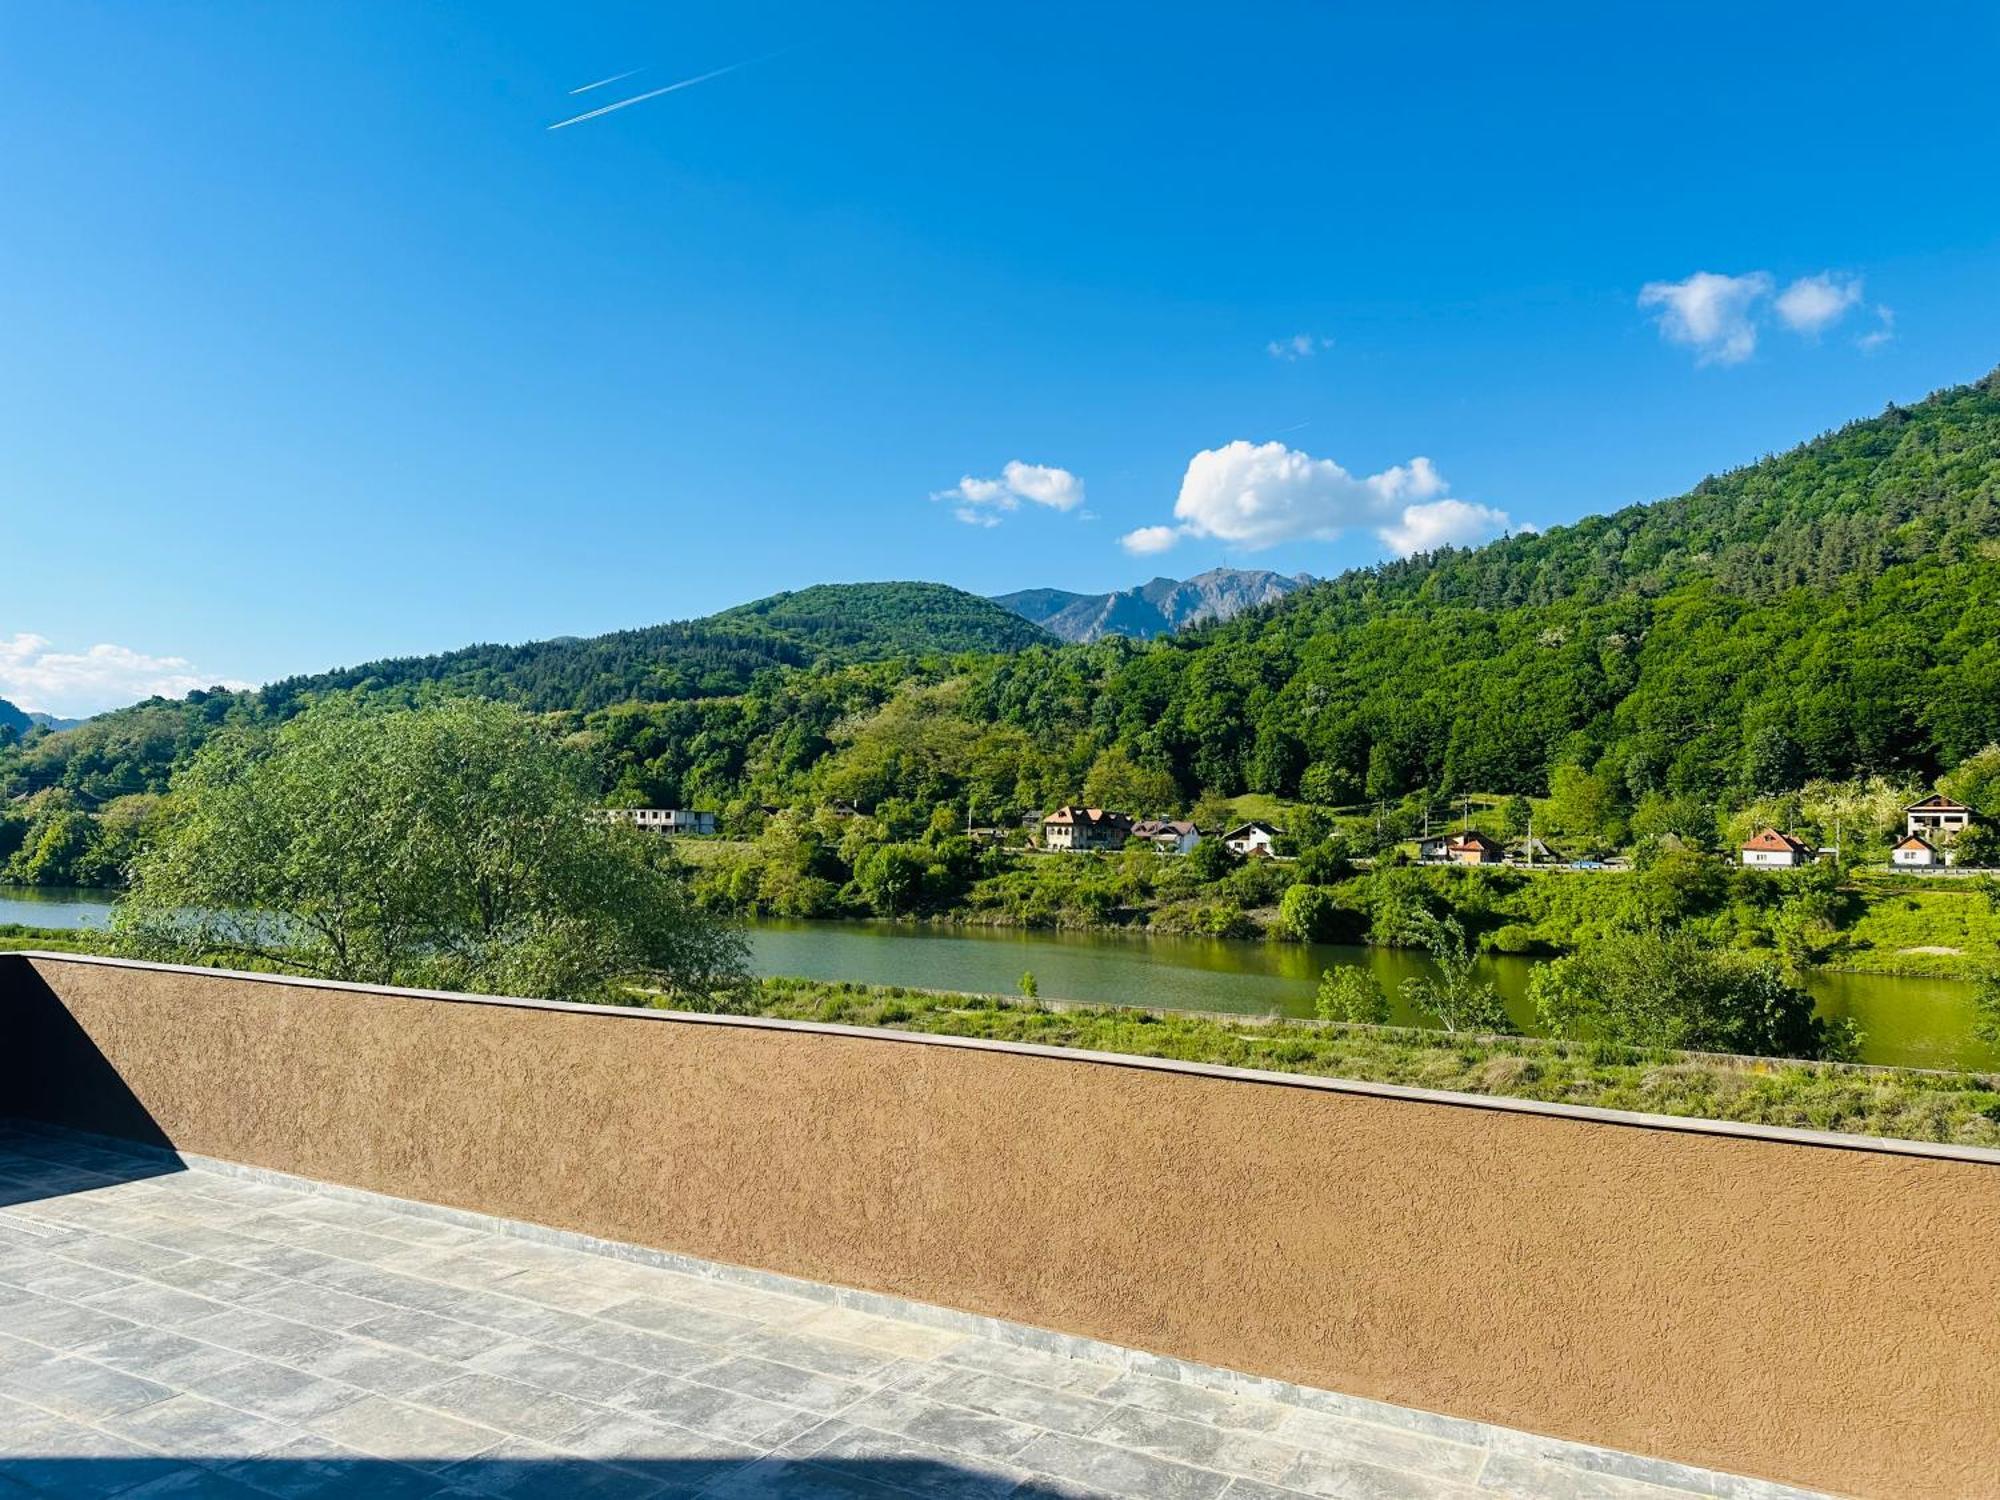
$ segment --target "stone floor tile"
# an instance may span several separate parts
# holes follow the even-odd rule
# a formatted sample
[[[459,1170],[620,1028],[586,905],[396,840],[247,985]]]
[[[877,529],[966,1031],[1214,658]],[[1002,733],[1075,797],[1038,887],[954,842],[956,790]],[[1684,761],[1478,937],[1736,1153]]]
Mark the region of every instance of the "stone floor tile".
[[[590,1405],[543,1389],[490,1374],[464,1374],[439,1386],[424,1388],[407,1399],[464,1420],[481,1423],[509,1435],[547,1442],[577,1427],[591,1413]]]
[[[69,1348],[91,1340],[110,1337],[139,1327],[135,1322],[97,1308],[39,1297],[33,1302],[20,1303],[9,1309],[6,1331],[14,1337],[55,1347]]]
[[[238,1307],[230,1307],[218,1313],[180,1325],[181,1331],[192,1337],[243,1352],[290,1363],[334,1343],[339,1335],[282,1318]]]
[[[1482,1496],[1502,1495],[1528,1500],[1685,1500],[1691,1491],[1679,1488],[1669,1489],[1631,1477],[1587,1470],[1509,1453],[1491,1454],[1479,1477],[1477,1491]]]
[[[357,1387],[254,1357],[242,1359],[224,1368],[183,1379],[184,1386],[205,1398],[286,1421],[304,1422],[359,1400],[364,1393]]]
[[[1254,1480],[1238,1477],[1231,1480],[1223,1494],[1223,1500],[1305,1500],[1304,1492],[1288,1489]]]
[[[170,1456],[206,1462],[259,1455],[296,1437],[298,1431],[288,1425],[192,1395],[183,1394],[100,1419],[100,1424],[108,1431]]]
[[[82,1301],[134,1285],[133,1276],[98,1266],[56,1258],[45,1252],[31,1258],[27,1265],[8,1274],[6,1279],[13,1285],[38,1296],[69,1301]]]
[[[347,1384],[375,1394],[399,1397],[422,1387],[439,1384],[459,1372],[459,1367],[361,1339],[343,1338],[332,1344],[310,1352],[291,1363],[302,1371]]]
[[[694,1377],[706,1384],[719,1386],[765,1400],[781,1403],[829,1415],[856,1401],[868,1390],[859,1383],[752,1356],[735,1354],[699,1370]]]
[[[1480,1492],[1468,1484],[1348,1457],[1307,1451],[1283,1481],[1285,1488],[1310,1495],[1336,1497],[1340,1500],[1478,1500]]]
[[[313,1273],[339,1263],[338,1258],[298,1246],[275,1242],[251,1241],[249,1247],[228,1255],[216,1256],[239,1268],[259,1271],[286,1278],[309,1279]]]
[[[647,1378],[616,1396],[612,1404],[702,1433],[736,1442],[755,1443],[787,1419],[798,1415],[798,1409],[672,1375]]]
[[[728,1343],[729,1350],[842,1379],[866,1383],[882,1375],[897,1362],[897,1356],[807,1333],[797,1332],[762,1324]]]
[[[621,1323],[697,1343],[719,1345],[755,1331],[759,1322],[747,1316],[650,1296],[626,1299],[605,1309],[596,1315],[606,1321]]]
[[[0,1376],[0,1391],[16,1400],[74,1420],[94,1422],[168,1398],[174,1394],[169,1387],[92,1362],[60,1354],[42,1364],[11,1370]]]
[[[189,1387],[192,1381],[240,1363],[245,1357],[241,1353],[186,1337],[166,1329],[141,1327],[80,1345],[74,1350],[79,1356],[174,1387]]]
[[[921,1494],[947,1500],[994,1500],[1012,1493],[1029,1475],[1028,1471],[996,1459],[977,1457],[946,1447],[936,1446],[911,1437],[845,1424],[843,1429],[807,1457],[814,1466],[852,1468],[864,1476],[880,1476],[885,1483],[906,1487],[915,1479],[921,1480]]]
[[[64,1246],[61,1252],[65,1260],[103,1267],[112,1271],[145,1276],[154,1280],[166,1280],[158,1272],[189,1259],[183,1252],[143,1241],[104,1237],[87,1237]]]
[[[1295,1409],[1279,1425],[1273,1436],[1315,1453],[1342,1459],[1350,1459],[1447,1481],[1469,1482],[1477,1476],[1487,1456],[1481,1449],[1400,1429],[1385,1427],[1311,1410]]]
[[[1095,1393],[1100,1400],[1243,1432],[1272,1433],[1291,1409],[1273,1402],[1211,1390],[1182,1381],[1168,1380],[1127,1372]]]
[[[150,1326],[179,1327],[223,1310],[226,1304],[174,1287],[124,1278],[120,1285],[101,1291],[90,1298],[88,1304],[100,1310]]]
[[[222,1476],[279,1500],[431,1500],[444,1486],[440,1478],[426,1471],[366,1456],[317,1436],[305,1436],[253,1459],[220,1466]]]
[[[937,1365],[907,1388],[933,1402],[942,1402],[1077,1436],[1087,1435],[1107,1418],[1114,1408],[1091,1399],[976,1370]]]
[[[1093,1395],[1118,1378],[1122,1371],[1115,1365],[1064,1357],[981,1338],[970,1338],[956,1345],[940,1357],[946,1363],[1028,1382],[1044,1388],[1083,1395]]]
[[[149,1270],[148,1278],[220,1302],[233,1303],[258,1293],[293,1284],[285,1277],[261,1270],[238,1266],[207,1257],[183,1257],[175,1262]]]
[[[905,1391],[877,1392],[843,1411],[843,1421],[899,1435],[927,1444],[991,1459],[1009,1459],[1042,1434],[1045,1429],[999,1416],[938,1403]]]
[[[1079,1483],[1100,1494],[1133,1497],[1137,1500],[1217,1500],[1230,1481],[1230,1477],[1064,1433],[1046,1433],[1017,1454],[1015,1461],[1023,1467]]]
[[[397,1310],[354,1326],[350,1333],[431,1357],[448,1360],[463,1360],[511,1342],[510,1335],[433,1314],[411,1310]]]
[[[925,1360],[935,1358],[972,1337],[968,1333],[885,1318],[839,1306],[807,1305],[796,1320],[783,1325],[792,1331],[840,1340],[904,1358]]]
[[[539,1342],[636,1367],[648,1373],[687,1374],[720,1358],[721,1349],[597,1320],[588,1320],[581,1326],[542,1337]]]
[[[592,1412],[578,1426],[559,1436],[553,1445],[563,1450],[609,1463],[652,1465],[698,1459],[719,1462],[732,1459],[746,1463],[760,1456],[760,1448],[720,1438],[618,1409]]]
[[[469,1423],[443,1413],[380,1396],[371,1395],[305,1423],[308,1430],[372,1456],[397,1460],[434,1471],[487,1451],[499,1442],[504,1434],[490,1428]]]
[[[497,1375],[586,1400],[602,1402],[651,1373],[678,1373],[672,1370],[650,1372],[640,1368],[529,1341],[512,1341],[482,1353],[464,1362],[470,1370]]]
[[[289,1280],[282,1285],[249,1295],[241,1300],[241,1305],[323,1329],[344,1330],[382,1315],[390,1309],[383,1303],[326,1286]]]
[[[1266,1483],[1281,1483],[1298,1467],[1301,1449],[1265,1436],[1233,1430],[1129,1406],[1115,1407],[1109,1417],[1091,1432],[1092,1439]]]
[[[621,1469],[518,1439],[509,1439],[483,1455],[440,1471],[440,1479],[476,1494],[508,1497],[512,1500],[570,1500],[650,1500],[663,1488],[659,1479],[628,1469]]]

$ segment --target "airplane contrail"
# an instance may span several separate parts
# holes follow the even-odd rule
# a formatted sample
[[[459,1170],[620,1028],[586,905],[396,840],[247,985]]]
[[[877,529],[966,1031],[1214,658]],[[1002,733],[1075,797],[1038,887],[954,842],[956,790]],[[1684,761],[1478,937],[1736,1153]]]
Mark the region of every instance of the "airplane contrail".
[[[737,62],[715,70],[622,100],[550,125],[546,129],[554,131],[704,82],[778,55],[774,52]]]
[[[569,91],[570,95],[578,95],[635,76],[639,73],[644,71],[644,68],[638,68],[610,76]]]

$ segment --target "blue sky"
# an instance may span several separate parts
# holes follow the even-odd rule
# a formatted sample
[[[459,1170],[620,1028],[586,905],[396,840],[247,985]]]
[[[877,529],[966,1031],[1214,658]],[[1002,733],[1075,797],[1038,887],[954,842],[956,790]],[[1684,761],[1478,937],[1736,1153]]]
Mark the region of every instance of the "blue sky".
[[[1650,497],[2000,363],[2000,121],[1989,105],[2000,27],[1992,6],[1675,6],[1670,21],[1629,7],[1049,5],[179,5],[14,0],[0,17],[0,696],[63,713],[102,708],[184,680],[257,680],[379,656],[656,622],[823,580],[927,577],[973,589],[1108,588],[1225,563],[1327,573],[1438,538],[1562,520]],[[565,116],[753,58],[726,75],[557,131]]]

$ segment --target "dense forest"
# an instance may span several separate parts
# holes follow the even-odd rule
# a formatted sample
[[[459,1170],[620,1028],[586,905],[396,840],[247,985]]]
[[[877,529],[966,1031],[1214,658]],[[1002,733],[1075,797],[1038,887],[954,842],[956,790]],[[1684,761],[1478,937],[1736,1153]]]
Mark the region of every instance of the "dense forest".
[[[171,771],[220,723],[278,718],[330,692],[409,700],[436,693],[502,698],[550,714],[596,756],[612,800],[659,805],[889,803],[992,819],[1091,793],[1154,811],[1253,790],[1332,806],[1464,791],[1545,795],[1556,781],[1615,810],[1714,809],[1821,780],[1879,775],[1922,785],[2000,738],[2000,374],[1851,425],[1667,500],[1535,534],[1354,571],[1232,620],[1156,641],[1064,645],[986,601],[933,584],[808,588],[698,621],[584,640],[472,649],[122,710],[60,735],[28,734],[0,754],[0,789],[18,800],[62,789],[82,808],[164,789]]]

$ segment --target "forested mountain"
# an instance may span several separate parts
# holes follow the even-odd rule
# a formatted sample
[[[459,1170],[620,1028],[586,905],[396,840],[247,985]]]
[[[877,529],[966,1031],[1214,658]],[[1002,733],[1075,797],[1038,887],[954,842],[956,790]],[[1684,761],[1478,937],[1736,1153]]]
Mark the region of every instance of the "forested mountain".
[[[1032,589],[995,597],[993,601],[1071,642],[1084,643],[1112,634],[1146,640],[1210,620],[1228,620],[1250,608],[1276,601],[1315,581],[1307,574],[1285,575],[1265,570],[1216,568],[1184,581],[1159,576],[1136,588],[1091,596],[1053,589]]]
[[[1048,640],[1046,633],[986,600],[945,585],[915,582],[821,585],[744,604],[704,618],[579,639],[574,637],[509,646],[479,645],[432,657],[392,659],[278,682],[262,690],[266,703],[279,708],[304,695],[361,687],[392,689],[439,686],[455,693],[517,702],[533,709],[586,711],[626,700],[658,701],[740,694],[763,670],[912,656],[1012,649]]]
[[[0,699],[0,739],[11,737],[17,738],[35,725],[35,719],[7,699]]]
[[[60,784],[82,792],[90,800],[165,789],[168,773],[218,724],[282,718],[316,697],[345,691],[406,701],[433,692],[511,701],[538,711],[588,712],[618,703],[731,697],[745,692],[760,673],[897,658],[1002,651],[1053,640],[1047,633],[987,600],[945,585],[917,582],[815,586],[740,605],[706,618],[583,638],[570,637],[518,645],[478,645],[434,656],[387,659],[277,682],[253,693],[195,692],[182,701],[153,700],[98,717],[0,763],[0,794],[20,795]]]
[[[276,684],[259,695],[205,695],[123,711],[0,757],[0,784],[15,793],[59,783],[96,795],[160,789],[169,767],[218,722],[284,714],[312,695],[347,689],[400,699],[436,690],[502,697],[553,713],[597,751],[607,791],[660,806],[841,799],[998,813],[1075,798],[1086,786],[1143,788],[1148,804],[1251,789],[1333,803],[1465,790],[1541,793],[1558,772],[1617,809],[1707,809],[1819,779],[1881,773],[1924,782],[2000,737],[2000,375],[1847,426],[1788,453],[1704,482],[1686,496],[1553,530],[1356,571],[1239,616],[1144,643],[1115,636],[1067,646],[989,602],[931,584],[804,590],[692,623],[529,647],[487,647]]]

